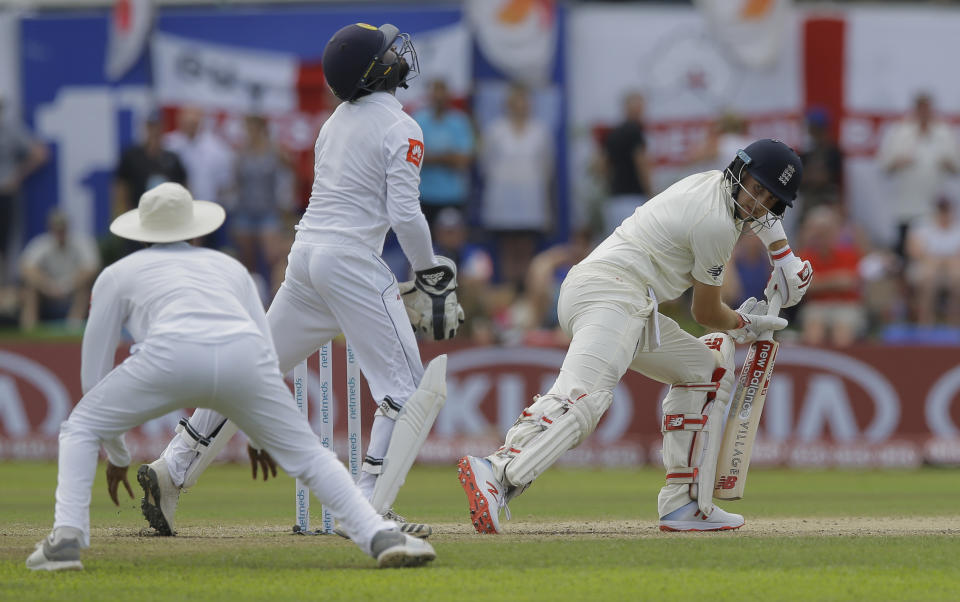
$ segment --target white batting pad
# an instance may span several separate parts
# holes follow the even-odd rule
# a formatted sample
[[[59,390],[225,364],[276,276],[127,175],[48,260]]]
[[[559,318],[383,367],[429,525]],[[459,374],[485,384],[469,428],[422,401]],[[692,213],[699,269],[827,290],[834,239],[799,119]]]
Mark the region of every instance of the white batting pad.
[[[371,504],[378,513],[384,514],[393,503],[434,422],[446,399],[446,373],[447,355],[440,355],[432,360],[426,367],[418,389],[413,393],[400,410],[383,462],[381,472],[377,478],[371,498]]]

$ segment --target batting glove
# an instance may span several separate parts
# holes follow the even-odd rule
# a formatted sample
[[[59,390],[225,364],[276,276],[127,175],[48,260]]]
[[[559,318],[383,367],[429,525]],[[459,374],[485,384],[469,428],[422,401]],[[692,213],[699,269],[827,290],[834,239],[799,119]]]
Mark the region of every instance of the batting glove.
[[[809,261],[800,260],[788,247],[776,252],[773,257],[774,267],[765,289],[765,297],[769,299],[775,294],[780,294],[783,301],[783,308],[794,306],[802,299],[812,280],[813,268]]]
[[[736,311],[739,317],[739,326],[726,332],[739,344],[748,343],[756,340],[764,333],[784,329],[788,324],[787,320],[779,317],[767,314],[767,301],[759,301],[753,296],[745,301]]]

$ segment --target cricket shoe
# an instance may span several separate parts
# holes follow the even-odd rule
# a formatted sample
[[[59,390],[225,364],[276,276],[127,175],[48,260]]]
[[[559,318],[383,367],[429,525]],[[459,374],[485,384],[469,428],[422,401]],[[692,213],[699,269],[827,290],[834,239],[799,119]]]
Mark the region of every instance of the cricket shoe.
[[[376,532],[371,541],[371,555],[376,559],[379,568],[412,567],[423,565],[435,559],[436,554],[432,546],[424,540],[413,537],[402,532],[398,529],[387,529]]]
[[[432,529],[431,525],[407,522],[405,518],[396,513],[393,509],[388,509],[383,516],[386,520],[391,520],[397,523],[399,531],[403,533],[419,539],[427,539],[432,533]],[[349,536],[343,528],[338,520],[334,525],[333,533],[348,540]]]
[[[727,512],[716,506],[708,517],[699,509],[697,501],[692,501],[680,508],[671,512],[660,518],[659,527],[661,531],[710,531],[733,530],[738,529],[743,526],[745,521],[741,515]]]
[[[499,534],[500,530],[499,514],[501,509],[505,510],[507,519],[511,519],[504,495],[504,488],[494,474],[491,464],[488,460],[472,456],[465,456],[458,461],[458,478],[464,491],[467,495],[472,523],[478,533]]]
[[[398,524],[400,531],[407,534],[420,539],[427,539],[432,533],[432,528],[430,525],[410,522],[390,508],[383,515],[385,519],[392,520]]]
[[[137,479],[144,491],[141,507],[142,514],[160,536],[175,536],[174,517],[181,489],[173,483],[165,459],[161,458],[150,464],[141,465],[137,472]]]
[[[26,568],[36,571],[82,570],[83,566],[80,560],[80,552],[82,548],[83,534],[81,530],[73,527],[58,527],[52,531],[50,535],[37,544],[34,551],[26,560]]]

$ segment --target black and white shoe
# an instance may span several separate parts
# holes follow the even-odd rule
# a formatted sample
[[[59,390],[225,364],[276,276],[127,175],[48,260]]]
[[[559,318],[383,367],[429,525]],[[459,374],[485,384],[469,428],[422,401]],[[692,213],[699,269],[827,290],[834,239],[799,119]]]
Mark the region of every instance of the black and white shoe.
[[[388,520],[392,520],[398,524],[401,532],[420,539],[427,539],[432,533],[432,527],[427,524],[415,523],[409,522],[402,516],[398,514],[391,508],[386,511],[383,516]]]
[[[137,474],[137,479],[144,492],[141,507],[142,514],[160,536],[173,536],[176,532],[174,528],[174,517],[181,489],[174,484],[168,470],[164,459],[160,458],[152,463],[139,466]]]

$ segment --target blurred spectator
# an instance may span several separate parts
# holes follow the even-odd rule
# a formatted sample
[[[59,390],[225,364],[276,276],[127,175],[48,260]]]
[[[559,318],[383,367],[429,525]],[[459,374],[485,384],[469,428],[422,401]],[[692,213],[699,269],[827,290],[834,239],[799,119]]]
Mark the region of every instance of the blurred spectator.
[[[735,157],[737,152],[755,140],[747,136],[747,122],[740,116],[733,112],[726,112],[720,118],[713,129],[709,132],[708,137],[704,145],[693,152],[689,160],[692,163],[707,163],[703,168],[722,170],[726,168]]]
[[[650,171],[646,150],[647,146],[644,124],[645,102],[644,98],[639,92],[631,92],[626,95],[623,102],[624,120],[608,133],[604,140],[603,151],[603,170],[606,175],[609,196],[603,209],[605,234],[611,233],[625,218],[629,216],[652,195]]]
[[[750,297],[763,298],[765,288],[771,272],[771,266],[768,252],[762,241],[756,236],[751,233],[744,233],[738,241],[732,257],[733,269],[727,271],[727,276],[724,280],[721,290],[724,301],[733,307],[737,307],[745,300]]]
[[[866,324],[866,316],[861,302],[859,266],[861,253],[845,236],[842,217],[839,211],[829,206],[819,206],[810,211],[802,226],[800,256],[809,260],[814,270],[814,277],[799,311],[803,343],[815,346],[827,344],[839,347],[849,345],[862,335]]]
[[[19,242],[15,240],[18,230],[17,225],[20,219],[20,192],[24,180],[46,162],[48,155],[47,147],[32,137],[25,127],[5,118],[3,92],[0,90],[0,287],[9,281],[7,272],[13,246]]]
[[[487,337],[490,320],[490,309],[486,302],[493,275],[493,263],[490,254],[481,246],[468,242],[468,234],[463,215],[455,208],[449,207],[441,210],[436,214],[432,229],[435,252],[453,260],[458,267],[458,298],[464,309],[465,321],[460,332],[464,336],[473,339],[480,334],[484,342],[491,342]]]
[[[910,225],[906,242],[908,259],[907,280],[914,288],[914,301],[916,320],[920,325],[930,325],[937,322],[937,307],[941,291],[946,294],[947,321],[955,325],[960,324],[960,224],[956,217],[955,210],[949,199],[941,197],[937,202],[934,215],[919,219]]]
[[[280,258],[276,256],[279,245],[274,242],[279,234],[282,210],[291,208],[292,203],[291,176],[292,160],[287,153],[272,143],[266,118],[258,115],[248,115],[245,120],[246,137],[242,147],[236,153],[233,172],[235,176],[233,199],[230,209],[229,228],[232,241],[237,253],[237,258],[253,275],[270,275],[274,263]]]
[[[807,136],[804,150],[800,154],[803,164],[803,179],[800,190],[802,214],[805,216],[811,209],[821,205],[831,205],[838,206],[842,201],[843,171],[843,154],[831,134],[829,115],[825,109],[818,107],[813,107],[806,114]]]
[[[163,125],[160,111],[153,111],[147,117],[144,124],[143,143],[133,145],[124,150],[115,171],[115,177],[113,189],[113,215],[117,216],[136,207],[140,197],[145,191],[167,181],[186,184],[187,174],[177,154],[163,148]]]
[[[960,167],[960,154],[955,137],[949,126],[934,117],[931,96],[922,92],[915,97],[913,113],[889,128],[882,141],[877,156],[880,167],[895,178],[896,183],[891,201],[892,214],[898,227],[896,250],[901,257],[905,256],[905,243],[907,228],[913,220],[931,215],[935,201],[941,193],[944,180],[948,173],[956,173]]]
[[[430,83],[430,106],[416,113],[414,117],[423,130],[425,151],[421,175],[420,189],[422,209],[428,221],[432,226],[438,213],[445,208],[453,207],[463,213],[469,198],[470,188],[469,174],[475,151],[475,142],[472,124],[466,114],[452,106],[446,82],[442,80],[435,80]]]
[[[529,328],[538,329],[554,329],[558,327],[557,302],[561,285],[568,271],[587,256],[593,247],[590,229],[578,229],[572,233],[570,241],[552,246],[536,255],[532,261],[526,277],[525,300],[529,307]]]
[[[482,166],[485,179],[483,201],[483,225],[496,239],[501,279],[519,289],[522,287],[526,272],[541,237],[551,224],[551,182],[553,175],[553,158],[555,150],[551,133],[546,125],[531,116],[529,92],[524,88],[514,84],[508,93],[505,115],[493,121],[483,133]]]
[[[167,181],[186,184],[186,171],[178,156],[162,147],[163,127],[160,111],[153,111],[147,117],[144,124],[143,143],[133,145],[124,150],[115,170],[113,188],[112,210],[113,218],[136,207],[140,197],[145,191]],[[104,241],[103,253],[104,259],[108,264],[140,248],[139,243],[117,237],[110,237]]]
[[[95,242],[91,237],[70,231],[67,218],[60,210],[54,210],[48,216],[48,231],[32,239],[25,248],[20,258],[20,269],[24,287],[20,323],[21,329],[30,330],[40,321],[66,319],[68,326],[78,327],[86,315],[90,300],[90,288],[100,266],[100,260]]]
[[[186,171],[188,186],[195,198],[225,204],[225,196],[233,181],[233,153],[228,144],[212,131],[203,127],[203,109],[192,107],[183,107],[178,114],[178,129],[167,134],[163,141],[164,147],[177,155]],[[221,236],[224,229],[220,229],[210,236],[215,237]],[[226,243],[218,239],[218,243]]]

